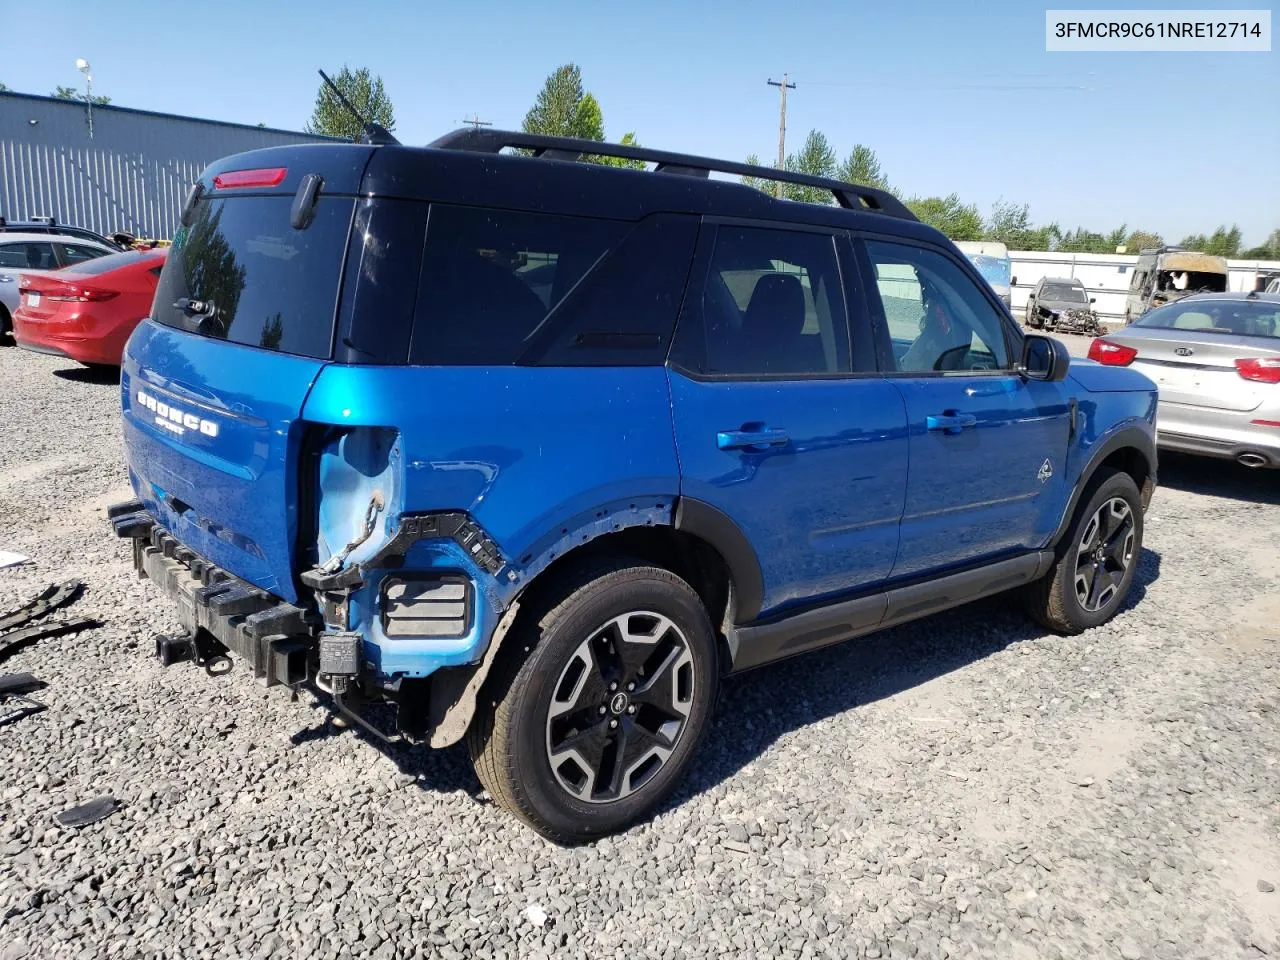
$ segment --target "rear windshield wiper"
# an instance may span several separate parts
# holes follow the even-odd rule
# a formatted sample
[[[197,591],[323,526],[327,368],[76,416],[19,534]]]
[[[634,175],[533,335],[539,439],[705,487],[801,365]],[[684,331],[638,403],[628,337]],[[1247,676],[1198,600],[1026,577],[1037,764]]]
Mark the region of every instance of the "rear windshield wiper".
[[[207,301],[194,298],[183,297],[175,301],[172,305],[174,309],[181,310],[186,318],[195,320],[195,329],[199,332],[204,332],[205,324],[212,320],[217,319],[221,320],[217,306],[213,301]]]

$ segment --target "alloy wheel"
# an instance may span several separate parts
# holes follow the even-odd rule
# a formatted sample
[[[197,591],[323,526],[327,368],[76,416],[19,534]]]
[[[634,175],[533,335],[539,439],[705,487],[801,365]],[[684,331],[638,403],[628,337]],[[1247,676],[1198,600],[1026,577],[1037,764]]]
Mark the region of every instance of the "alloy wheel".
[[[634,611],[611,619],[586,638],[569,659],[554,686],[546,726],[546,755],[558,784],[576,799],[592,804],[618,801],[645,785],[658,773],[684,734],[693,702],[695,681],[693,657],[686,636],[670,618],[651,611]]]
[[[1077,598],[1082,609],[1091,614],[1101,610],[1114,601],[1132,562],[1135,536],[1135,523],[1132,509],[1126,499],[1114,497],[1101,504],[1084,527],[1077,550],[1074,583]]]

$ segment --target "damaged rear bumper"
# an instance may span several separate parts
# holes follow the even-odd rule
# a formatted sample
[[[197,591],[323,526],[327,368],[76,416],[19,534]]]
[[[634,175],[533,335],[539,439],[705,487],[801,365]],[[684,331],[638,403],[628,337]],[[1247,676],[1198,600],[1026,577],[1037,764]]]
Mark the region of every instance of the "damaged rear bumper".
[[[152,580],[176,605],[181,623],[191,633],[196,650],[215,655],[227,649],[242,658],[266,687],[281,684],[295,685],[305,682],[321,629],[319,618],[300,607],[289,604],[207,562],[162,529],[138,500],[110,506],[107,514],[116,534],[132,541],[134,567],[140,575]]]

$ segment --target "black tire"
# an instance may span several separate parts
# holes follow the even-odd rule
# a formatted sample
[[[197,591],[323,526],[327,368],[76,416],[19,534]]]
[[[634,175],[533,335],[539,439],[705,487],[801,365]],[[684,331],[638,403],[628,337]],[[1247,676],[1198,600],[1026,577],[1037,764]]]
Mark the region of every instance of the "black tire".
[[[1074,635],[1106,622],[1122,607],[1131,587],[1141,553],[1144,525],[1141,497],[1137,485],[1127,473],[1101,469],[1092,479],[1058,548],[1054,566],[1043,578],[1024,589],[1024,602],[1031,617],[1044,626],[1058,633]],[[1096,518],[1099,522],[1101,542],[1091,529]],[[1123,504],[1125,516],[1120,518],[1117,504]],[[1096,549],[1101,545],[1105,549],[1101,560]],[[1106,523],[1117,524],[1108,530]]]
[[[709,718],[717,690],[719,667],[715,636],[705,607],[689,585],[671,572],[632,560],[620,560],[571,574],[504,643],[503,669],[497,669],[468,732],[468,748],[479,779],[495,801],[558,844],[581,842],[613,833],[650,814],[679,782],[690,763]]]
[[[13,327],[11,318],[5,306],[0,305],[0,344],[9,344],[13,343],[12,332]]]

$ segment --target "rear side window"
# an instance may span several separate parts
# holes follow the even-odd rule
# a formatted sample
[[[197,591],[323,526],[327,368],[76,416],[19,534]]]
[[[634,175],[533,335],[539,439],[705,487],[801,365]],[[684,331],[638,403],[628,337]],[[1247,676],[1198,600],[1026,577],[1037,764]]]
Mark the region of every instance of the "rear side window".
[[[721,226],[716,229],[710,260],[700,288],[687,296],[673,360],[679,367],[708,375],[762,376],[800,376],[851,372],[849,331],[834,238],[827,234],[752,227]]]
[[[22,242],[0,245],[0,267],[16,269],[55,269],[59,266],[54,257],[52,244],[47,242]]]
[[[314,221],[304,230],[294,230],[290,224],[291,196],[251,196],[201,201],[195,221],[176,235],[160,278],[153,309],[156,321],[190,332],[253,347],[318,358],[330,357],[336,304],[354,203],[350,198],[322,197],[316,204]]]
[[[631,224],[604,220],[433,204],[430,213],[410,351],[410,363],[429,365],[507,365],[517,363],[544,333],[544,322],[625,235]]]

